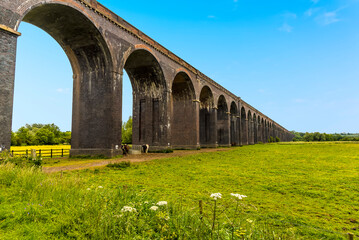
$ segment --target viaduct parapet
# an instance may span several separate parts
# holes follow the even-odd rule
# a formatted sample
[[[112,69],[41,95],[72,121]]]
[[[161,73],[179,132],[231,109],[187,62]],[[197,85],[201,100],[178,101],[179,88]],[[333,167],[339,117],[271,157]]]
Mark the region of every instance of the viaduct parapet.
[[[232,146],[267,142],[270,137],[278,137],[283,141],[291,141],[293,137],[291,133],[274,121],[205,75],[96,1],[92,0],[1,0],[0,5],[0,143],[10,148],[13,103],[17,38],[22,35],[17,31],[21,22],[28,22],[42,29],[52,36],[61,46],[69,58],[73,71],[73,103],[72,126],[72,155],[94,155],[103,154],[111,157],[120,153],[122,117],[122,90],[123,72],[126,71],[130,78],[133,90],[133,145],[149,144],[152,149],[179,148],[192,149],[200,147]]]

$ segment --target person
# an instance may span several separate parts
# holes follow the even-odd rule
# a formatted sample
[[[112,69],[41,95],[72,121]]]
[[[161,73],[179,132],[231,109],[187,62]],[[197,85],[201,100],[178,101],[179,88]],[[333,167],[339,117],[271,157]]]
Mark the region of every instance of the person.
[[[148,144],[144,144],[142,147],[143,151],[143,153],[146,153],[147,154],[149,150],[149,145]]]

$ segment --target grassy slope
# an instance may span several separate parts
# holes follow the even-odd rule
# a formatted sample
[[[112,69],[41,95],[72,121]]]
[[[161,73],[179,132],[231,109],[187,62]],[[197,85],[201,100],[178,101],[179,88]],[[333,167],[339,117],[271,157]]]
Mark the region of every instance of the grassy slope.
[[[176,200],[181,196],[188,205],[194,205],[193,201],[201,199],[208,199],[209,193],[218,192],[228,195],[234,191],[248,196],[248,200],[259,209],[258,214],[294,225],[298,224],[310,230],[312,227],[330,231],[345,232],[351,231],[356,232],[351,228],[358,228],[357,235],[359,231],[359,144],[342,144],[328,143],[326,144],[264,145],[248,146],[225,152],[204,154],[182,158],[172,158],[141,164],[136,168],[116,172],[107,170],[93,180],[98,184],[117,184],[130,185],[146,189],[164,199]]]
[[[220,200],[220,205],[228,205],[232,203],[229,194],[233,192],[247,195],[246,203],[253,207],[246,208],[245,217],[254,220],[255,224],[263,226],[269,226],[279,233],[289,234],[295,238],[314,239],[322,238],[327,239],[337,239],[343,237],[341,233],[352,232],[359,236],[359,175],[359,144],[341,144],[327,143],[325,144],[282,144],[247,146],[240,148],[232,149],[227,152],[202,154],[180,158],[173,158],[141,163],[123,170],[101,169],[99,173],[92,171],[81,171],[77,173],[68,173],[60,180],[57,175],[37,177],[33,186],[36,190],[41,182],[56,182],[61,191],[68,192],[67,196],[73,195],[77,199],[86,193],[85,189],[89,187],[93,189],[100,185],[107,189],[116,189],[120,186],[128,186],[139,192],[145,192],[155,199],[177,203],[181,201],[185,209],[196,211],[197,201],[201,199],[210,204],[209,195],[214,192],[221,192],[224,198]],[[16,221],[4,216],[18,213],[26,216],[26,212],[22,208],[31,202],[40,202],[46,205],[55,205],[59,208],[70,206],[75,199],[52,196],[42,196],[40,189],[25,195],[22,191],[30,191],[32,185],[23,187],[21,182],[16,185],[11,185],[5,181],[8,177],[0,174],[0,233],[4,234],[8,231],[9,236],[18,236],[14,232],[10,234],[9,229],[16,229],[24,225],[23,221]],[[69,182],[69,187],[60,187],[61,181]],[[51,203],[52,198],[61,199],[65,202]],[[53,210],[55,219],[62,214],[57,210]],[[74,183],[73,178],[79,182],[78,186]],[[19,197],[19,191],[25,196]],[[205,204],[207,212],[210,206]]]

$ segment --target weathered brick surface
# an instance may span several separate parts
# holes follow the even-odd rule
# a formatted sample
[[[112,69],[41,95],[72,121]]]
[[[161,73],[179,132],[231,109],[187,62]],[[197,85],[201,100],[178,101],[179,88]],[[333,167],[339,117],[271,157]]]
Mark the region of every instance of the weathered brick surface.
[[[7,32],[0,30],[0,144],[5,145],[8,150],[10,147],[12,118],[14,87],[14,83],[15,61],[17,36]]]
[[[29,22],[43,29],[59,42],[69,58],[73,68],[74,78],[73,113],[72,127],[73,137],[72,142],[73,154],[97,154],[101,152],[108,155],[117,154],[116,146],[121,145],[122,105],[122,84],[123,72],[126,71],[130,77],[133,88],[133,144],[150,144],[152,149],[169,147],[180,148],[212,147],[222,145],[252,144],[260,140],[264,142],[270,136],[280,136],[285,142],[293,137],[281,126],[208,77],[127,22],[94,0],[1,0],[0,5],[0,23],[16,31],[21,21]],[[12,114],[16,36],[0,29],[1,42],[0,63],[0,101],[0,141],[9,145]],[[258,125],[247,118],[255,119],[259,119]]]

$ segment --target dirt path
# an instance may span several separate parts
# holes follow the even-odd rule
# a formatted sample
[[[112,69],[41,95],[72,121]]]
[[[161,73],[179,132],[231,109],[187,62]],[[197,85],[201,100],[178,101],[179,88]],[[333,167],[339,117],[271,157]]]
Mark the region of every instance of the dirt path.
[[[228,148],[216,148],[212,149],[190,150],[179,150],[172,153],[157,153],[137,155],[131,155],[124,157],[120,159],[112,159],[100,161],[95,159],[94,162],[88,162],[80,164],[78,162],[74,165],[47,167],[43,167],[43,171],[46,173],[53,173],[63,171],[70,171],[105,166],[110,163],[116,163],[120,162],[129,161],[132,163],[149,161],[159,159],[185,156],[211,152],[221,152],[231,150]]]

